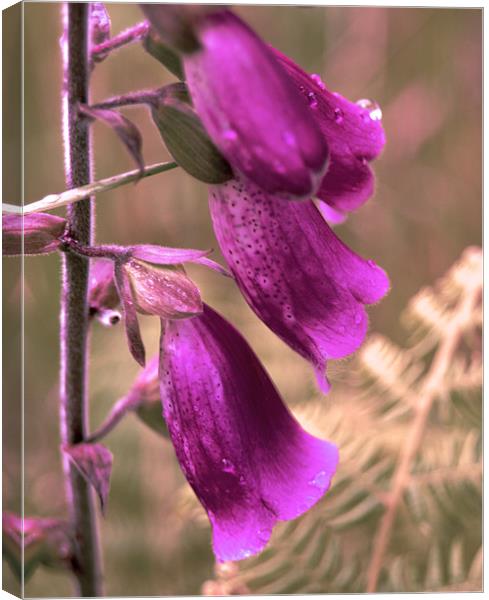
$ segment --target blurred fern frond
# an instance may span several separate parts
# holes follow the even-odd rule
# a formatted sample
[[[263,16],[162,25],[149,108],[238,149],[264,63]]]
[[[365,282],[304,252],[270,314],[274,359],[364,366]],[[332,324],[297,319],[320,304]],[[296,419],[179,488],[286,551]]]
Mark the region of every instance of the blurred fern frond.
[[[373,334],[349,366],[351,375],[327,399],[312,397],[294,406],[294,415],[309,433],[333,441],[340,449],[340,464],[329,492],[312,510],[294,521],[277,525],[268,546],[261,554],[237,563],[221,564],[202,588],[205,595],[256,593],[328,593],[361,592],[373,587],[383,592],[448,591],[481,590],[482,421],[482,367],[480,343],[482,316],[481,296],[481,249],[469,248],[441,280],[417,294],[409,303],[402,319],[410,331],[404,348],[380,334]],[[204,525],[207,519],[191,494],[183,491],[177,508],[182,517]],[[379,535],[390,509],[392,520],[379,553]],[[377,551],[379,573],[372,578],[372,557]]]
[[[482,545],[468,561],[465,551],[463,541],[459,539],[453,541],[444,552],[439,544],[434,544],[429,550],[426,565],[415,569],[407,556],[397,556],[392,561],[383,587],[384,591],[396,591],[406,589],[412,591],[435,592],[448,592],[481,591],[482,573],[483,568],[482,557]]]

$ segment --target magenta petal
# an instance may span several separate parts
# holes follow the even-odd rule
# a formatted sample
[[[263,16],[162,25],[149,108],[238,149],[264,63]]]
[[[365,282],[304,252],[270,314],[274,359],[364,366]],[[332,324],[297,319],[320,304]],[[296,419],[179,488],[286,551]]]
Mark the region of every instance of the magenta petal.
[[[331,443],[317,439],[303,430],[288,410],[261,364],[243,337],[226,320],[205,305],[203,314],[190,320],[162,323],[160,378],[165,417],[179,462],[186,477],[207,512],[212,525],[214,551],[219,561],[242,559],[260,551],[266,544],[276,521],[292,519],[306,511],[320,499],[328,489],[338,461],[337,448]]]
[[[312,363],[317,373],[323,374],[327,359],[344,357],[357,349],[363,340],[367,329],[367,316],[363,305],[378,302],[389,290],[389,282],[385,273],[371,261],[362,259],[341,242],[326,223],[312,201],[285,204],[247,182],[232,181],[223,185],[210,187],[210,207],[215,233],[224,256],[246,301],[263,322],[292,348]]]
[[[186,249],[166,247],[148,244],[135,245],[130,247],[131,256],[150,263],[164,265],[178,264],[189,261],[194,261],[209,254],[212,250],[204,250]]]
[[[372,196],[374,189],[374,177],[368,163],[379,155],[385,144],[385,137],[378,110],[373,111],[347,100],[338,94],[329,92],[317,76],[311,77],[285,55],[275,51],[276,56],[298,88],[302,91],[306,100],[313,95],[317,104],[313,113],[320,129],[327,141],[330,151],[330,162],[328,170],[321,183],[316,196],[340,212],[348,212],[356,209]]]
[[[197,112],[214,143],[230,163],[232,167],[269,192],[298,197],[308,197],[315,193],[326,167],[328,152],[327,143],[315,123],[309,107],[305,105],[300,93],[280,66],[273,53],[253,31],[235,15],[225,10],[205,16],[199,23],[198,36],[202,49],[183,57],[187,83]]]

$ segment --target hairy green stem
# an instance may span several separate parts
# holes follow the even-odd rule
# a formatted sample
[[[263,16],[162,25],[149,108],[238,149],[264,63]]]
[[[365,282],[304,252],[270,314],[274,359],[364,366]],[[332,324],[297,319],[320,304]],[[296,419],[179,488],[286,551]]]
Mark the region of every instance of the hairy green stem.
[[[64,253],[62,261],[62,281],[60,323],[60,425],[62,446],[79,443],[87,437],[88,417],[87,388],[88,348],[88,310],[87,295],[89,263],[87,259],[74,253]],[[88,184],[91,179],[91,161],[90,130],[87,121],[79,119],[78,103],[89,103],[89,65],[90,3],[70,3],[63,4],[63,36],[61,42],[63,61],[63,86],[62,90],[63,136],[65,156],[65,177],[67,187],[74,188]],[[87,482],[65,455],[63,461],[69,516],[75,541],[73,551],[73,571],[76,583],[76,594],[82,596],[102,596],[102,581],[100,553],[93,493]],[[92,199],[87,198],[67,208],[70,235],[81,244],[90,245],[93,240]]]

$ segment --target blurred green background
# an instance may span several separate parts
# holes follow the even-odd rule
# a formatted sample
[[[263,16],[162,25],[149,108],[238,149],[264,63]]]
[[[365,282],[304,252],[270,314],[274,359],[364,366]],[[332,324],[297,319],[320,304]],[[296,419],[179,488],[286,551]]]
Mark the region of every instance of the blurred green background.
[[[319,73],[328,87],[353,100],[370,97],[381,105],[387,140],[385,151],[375,165],[377,187],[375,197],[335,231],[357,252],[378,262],[391,277],[392,291],[384,301],[370,309],[371,328],[400,343],[405,335],[398,322],[400,311],[415,292],[444,273],[467,245],[481,245],[482,61],[482,11],[448,9],[239,6],[235,9],[261,36],[312,73]],[[130,416],[105,440],[115,458],[107,516],[101,522],[107,595],[153,595],[198,594],[203,581],[211,577],[213,566],[209,532],[186,522],[179,497],[184,482],[170,445]],[[63,516],[65,508],[58,445],[58,355],[59,257],[26,258],[25,262],[25,515]],[[122,244],[147,242],[186,247],[214,248],[220,260],[207,209],[206,186],[178,169],[99,196],[97,204],[97,240]],[[60,4],[27,2],[25,6],[25,202],[65,189],[60,125]],[[290,406],[316,395],[311,369],[259,322],[242,299],[232,282],[197,267],[188,268],[206,300],[234,322],[250,341]],[[128,388],[138,370],[127,349],[122,328],[104,329],[96,323],[92,334],[90,411],[92,427],[100,423],[110,407]],[[92,81],[92,101],[126,91],[161,86],[173,78],[137,45],[121,50],[96,67]],[[103,177],[134,168],[130,158],[109,129],[94,125],[96,177]],[[72,583],[65,574],[39,569],[25,587],[26,596],[70,596]],[[168,159],[168,155],[144,108],[131,108],[125,112],[142,131],[146,164]],[[4,324],[7,335],[17,335],[14,320],[20,283],[17,258],[4,262]],[[4,509],[16,510],[19,502],[14,448],[5,449]],[[114,34],[143,18],[137,5],[108,3]],[[141,323],[149,357],[158,350],[159,320],[142,316]],[[333,387],[336,374],[348,374],[348,360],[329,365]],[[12,407],[12,420],[18,412],[19,398],[6,392],[3,402]],[[6,583],[13,575],[6,569]]]

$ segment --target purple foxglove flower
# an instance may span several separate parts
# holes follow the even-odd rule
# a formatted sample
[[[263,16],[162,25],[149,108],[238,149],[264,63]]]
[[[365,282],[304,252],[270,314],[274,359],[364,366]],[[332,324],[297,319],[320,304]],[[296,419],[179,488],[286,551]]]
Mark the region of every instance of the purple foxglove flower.
[[[337,447],[330,443],[316,438],[303,430],[288,410],[260,362],[242,336],[222,317],[205,305],[203,314],[190,320],[162,323],[160,376],[164,413],[174,447],[183,472],[208,514],[212,527],[214,552],[219,561],[243,559],[262,550],[269,540],[274,525],[277,521],[294,519],[314,505],[327,492],[338,461]]]
[[[368,163],[379,155],[385,145],[385,136],[381,121],[381,113],[379,108],[365,100],[353,103],[335,93],[330,92],[317,75],[309,75],[287,57],[275,50],[276,57],[298,89],[303,93],[305,102],[309,105],[318,127],[327,141],[330,152],[329,166],[316,195],[329,206],[325,207],[325,217],[335,223],[345,219],[345,214],[360,207],[374,192],[374,177]]]
[[[222,185],[210,187],[210,207],[215,233],[223,254],[240,289],[249,305],[263,322],[293,349],[313,364],[322,391],[329,390],[329,383],[324,374],[327,360],[346,356],[356,350],[363,340],[367,329],[367,315],[363,305],[377,302],[388,292],[389,282],[385,272],[371,261],[366,261],[354,253],[336,237],[312,201],[285,204],[279,199],[267,194],[251,183],[235,180]]]
[[[195,23],[195,31],[201,47],[193,53],[183,55],[185,75],[195,108],[212,140],[231,165],[234,171],[242,174],[268,192],[288,197],[305,198],[314,194],[325,171],[328,157],[328,146],[300,92],[278,62],[271,49],[244,23],[230,11],[222,10],[204,16]]]

